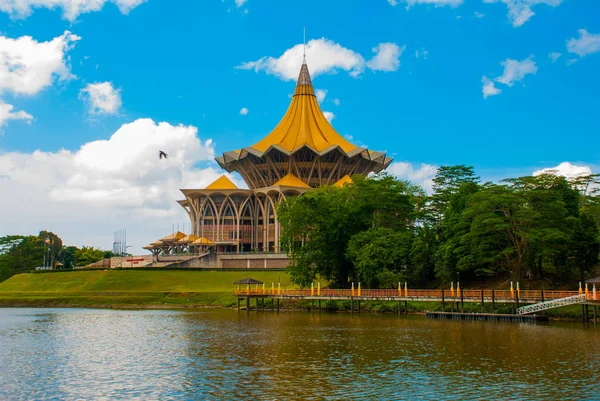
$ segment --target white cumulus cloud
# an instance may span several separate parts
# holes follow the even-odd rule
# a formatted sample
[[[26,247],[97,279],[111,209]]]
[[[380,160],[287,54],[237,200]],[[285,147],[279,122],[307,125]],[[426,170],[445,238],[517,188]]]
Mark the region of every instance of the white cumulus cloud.
[[[331,112],[327,111],[324,111],[323,114],[327,120],[331,123],[331,121],[335,118],[335,114]]]
[[[122,104],[120,92],[120,89],[115,89],[111,82],[102,82],[100,83],[87,84],[86,87],[81,90],[81,94],[85,100],[89,103],[90,113],[95,114],[117,114]]]
[[[133,9],[147,0],[0,0],[0,11],[10,14],[13,19],[25,18],[32,14],[34,8],[46,8],[53,9],[58,8],[62,9],[64,18],[70,21],[76,20],[79,15],[101,10],[107,2],[114,3],[123,14],[127,14]]]
[[[355,77],[360,75],[367,67],[372,69],[380,67],[385,68],[390,68],[390,62],[393,66],[393,57],[390,57],[390,51],[393,55],[392,46],[398,46],[392,43],[383,43],[375,47],[380,52],[368,64],[363,56],[357,52],[325,38],[310,40],[306,46],[306,57],[312,77],[327,73],[335,73],[339,71],[346,71],[351,76]],[[244,62],[235,68],[239,69],[252,70],[256,72],[262,71],[276,76],[283,80],[296,80],[298,75],[303,57],[304,48],[303,44],[298,44],[284,51],[280,57],[265,56],[255,61]],[[381,62],[376,61],[378,56]]]
[[[320,89],[316,89],[315,92],[315,94],[319,103],[322,103],[324,100],[326,96],[328,91],[326,90]]]
[[[400,65],[400,57],[405,49],[405,45],[401,47],[394,43],[381,43],[371,50],[376,54],[367,64],[369,68],[375,71],[396,71]]]
[[[496,87],[494,81],[485,76],[483,76],[482,80],[483,86],[482,91],[484,99],[487,99],[487,97],[497,95],[501,93],[501,90]]]
[[[575,165],[568,162],[561,162],[558,166],[546,168],[541,169],[533,172],[533,175],[536,176],[542,174],[550,174],[562,176],[566,178],[575,178],[580,176],[584,176],[592,174],[592,171],[590,167],[581,165]]]
[[[68,62],[67,53],[80,38],[66,30],[62,35],[46,42],[39,42],[29,36],[25,36],[15,39],[0,36],[0,92],[9,91],[20,94],[32,95],[37,93],[57,80],[67,80],[73,78]]]
[[[413,164],[405,162],[392,162],[387,169],[388,172],[400,179],[408,180],[415,184],[419,185],[429,193],[432,192],[433,179],[437,171],[437,167],[433,165],[422,163],[418,166],[414,166]]]
[[[535,75],[537,71],[537,67],[531,56],[523,61],[519,61],[511,59],[507,59],[500,64],[504,67],[504,71],[502,76],[495,80],[510,87],[516,82],[522,81],[526,75],[531,74]]]
[[[29,96],[34,95],[51,85],[56,81],[64,81],[73,78],[68,61],[67,53],[80,38],[66,30],[62,35],[46,42],[39,42],[29,36],[23,36],[15,39],[0,35],[0,95],[6,92]],[[29,122],[34,118],[26,111],[14,111],[14,106],[6,103],[0,98],[0,126],[4,124],[9,120],[25,120]]]
[[[248,108],[244,107],[239,111],[239,114],[244,116],[248,114],[249,112]]]
[[[538,5],[542,4],[555,7],[561,4],[563,0],[484,0],[485,3],[495,3],[500,2],[506,5],[508,9],[508,17],[514,27],[517,27],[522,25],[530,19],[530,18],[536,14],[532,11],[532,7]]]
[[[70,244],[79,246],[83,244],[110,248],[113,232],[120,229],[128,229],[129,240],[137,249],[171,232],[172,223],[188,222],[183,209],[174,201],[185,198],[178,189],[185,188],[204,188],[224,172],[211,163],[214,157],[214,145],[210,139],[200,140],[196,127],[154,122],[150,119],[139,119],[122,126],[107,140],[98,140],[84,144],[77,151],[63,150],[55,152],[35,151],[31,153],[12,152],[0,154],[0,193],[12,195],[3,199],[3,206],[0,210],[0,235],[15,233],[33,234],[44,228],[54,230]],[[158,150],[163,150],[169,155],[168,159],[159,159]],[[203,168],[198,163],[206,163]]]
[[[30,114],[24,111],[13,111],[14,107],[13,105],[7,104],[0,100],[0,128],[9,120],[24,120],[29,122],[34,119]]]
[[[243,6],[248,0],[235,0],[236,6],[239,8]]]
[[[567,41],[567,50],[571,53],[575,53],[582,57],[586,55],[600,51],[600,34],[591,34],[585,29],[578,30],[579,38],[573,38]]]
[[[562,54],[558,52],[550,52],[548,56],[552,61],[553,63],[557,61],[561,56]]]
[[[492,80],[485,76],[482,77],[483,88],[482,90],[484,99],[490,96],[497,95],[502,91],[495,86],[495,82],[503,84],[509,87],[513,86],[515,82],[521,82],[527,75],[531,74],[535,75],[538,69],[532,56],[528,58],[520,61],[507,58],[507,59],[500,63],[504,68],[503,74],[499,77],[497,77]]]

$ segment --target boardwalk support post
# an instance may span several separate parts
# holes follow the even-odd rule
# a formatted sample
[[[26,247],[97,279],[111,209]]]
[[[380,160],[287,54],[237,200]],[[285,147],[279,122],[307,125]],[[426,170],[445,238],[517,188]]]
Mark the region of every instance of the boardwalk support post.
[[[405,298],[405,315],[408,315],[407,301]]]
[[[482,288],[481,293],[481,303],[482,313],[485,313],[484,300],[484,291]]]
[[[442,307],[442,312],[446,311],[445,310],[445,297],[444,290],[442,287],[441,291]]]
[[[461,313],[464,313],[464,292],[462,289],[460,292],[461,311]]]

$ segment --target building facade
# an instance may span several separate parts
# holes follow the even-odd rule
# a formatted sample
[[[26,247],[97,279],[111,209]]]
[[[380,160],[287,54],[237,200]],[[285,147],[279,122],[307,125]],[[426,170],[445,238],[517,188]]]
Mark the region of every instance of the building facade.
[[[277,207],[287,197],[296,196],[322,185],[342,185],[351,182],[351,175],[378,172],[386,168],[392,161],[385,153],[375,152],[352,144],[335,131],[321,110],[315,95],[306,61],[304,60],[289,108],[277,126],[262,140],[251,146],[224,153],[215,159],[225,171],[239,173],[249,189],[238,188],[225,174],[204,189],[181,189],[185,199],[177,202],[185,209],[190,219],[192,231],[189,235],[181,234],[169,236],[146,247],[154,253],[171,254],[183,250],[201,252],[211,248],[218,252],[234,252],[238,253],[255,252],[280,252],[280,228],[277,217]]]

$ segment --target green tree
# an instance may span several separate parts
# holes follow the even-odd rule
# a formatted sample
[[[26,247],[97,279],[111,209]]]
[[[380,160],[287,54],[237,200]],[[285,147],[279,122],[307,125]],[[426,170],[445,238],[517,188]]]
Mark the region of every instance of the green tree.
[[[586,273],[598,264],[600,252],[600,230],[593,216],[587,212],[582,212],[574,227],[572,239],[569,246],[573,262],[578,271],[580,280],[585,281]]]
[[[371,228],[387,228],[393,230],[406,229],[414,224],[414,200],[422,190],[409,183],[397,180],[385,173],[368,178],[356,176],[353,184],[342,188],[325,186],[308,192],[299,197],[288,198],[278,209],[278,218],[281,225],[281,243],[291,260],[289,270],[292,280],[300,285],[307,286],[314,280],[317,274],[338,286],[347,287],[350,279],[356,279],[355,266],[349,258],[347,251],[349,242],[353,236]]]
[[[431,198],[431,216],[435,221],[439,222],[446,211],[451,198],[458,190],[462,185],[468,183],[475,184],[479,183],[479,177],[475,175],[473,166],[459,165],[453,165],[451,166],[443,166],[439,167],[433,180],[433,194]]]
[[[80,267],[85,266],[98,261],[102,260],[104,257],[104,251],[99,249],[92,247],[83,246],[81,249],[77,249],[74,254],[75,258],[75,266]]]
[[[391,284],[392,288],[400,281],[405,281],[408,276],[411,264],[411,251],[413,239],[413,233],[407,229],[399,231],[388,228],[371,228],[353,236],[350,240],[347,249],[347,257],[354,264],[356,280],[374,289],[379,286],[388,287],[391,276],[393,280]]]
[[[59,256],[59,260],[63,265],[63,269],[71,269],[75,267],[75,255],[78,250],[78,248],[74,246],[66,246],[61,249]]]

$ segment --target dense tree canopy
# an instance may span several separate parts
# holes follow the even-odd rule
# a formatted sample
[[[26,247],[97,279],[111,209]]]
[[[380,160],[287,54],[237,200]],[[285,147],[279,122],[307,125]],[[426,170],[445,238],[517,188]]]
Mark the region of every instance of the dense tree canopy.
[[[52,232],[42,231],[36,236],[21,236],[17,235],[0,237],[0,283],[15,274],[35,269],[39,267],[50,267],[68,269],[78,266],[84,266],[107,257],[107,252],[85,246],[80,249],[73,246],[63,246],[62,239]],[[112,252],[108,252],[109,257]]]
[[[282,245],[292,260],[289,270],[293,280],[300,285],[308,285],[319,276],[337,285],[346,286],[352,281],[371,287],[393,287],[406,280],[413,285],[441,285],[460,279],[464,281],[494,277],[504,279],[547,279],[557,284],[582,279],[594,273],[599,261],[600,245],[600,209],[598,175],[570,179],[550,174],[504,180],[497,184],[480,182],[471,166],[442,166],[433,181],[433,193],[427,196],[423,190],[407,182],[398,180],[384,173],[369,178],[353,177],[354,183],[342,187],[321,187],[297,197],[288,198],[278,209],[282,232]]]

